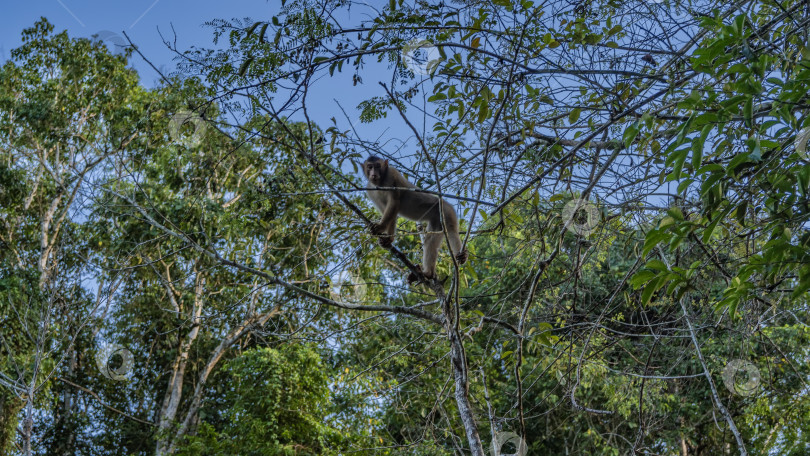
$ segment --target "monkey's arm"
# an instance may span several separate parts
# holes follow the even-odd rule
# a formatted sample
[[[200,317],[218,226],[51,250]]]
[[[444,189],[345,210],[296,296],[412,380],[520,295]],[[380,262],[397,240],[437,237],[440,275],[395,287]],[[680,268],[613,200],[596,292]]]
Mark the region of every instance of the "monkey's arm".
[[[396,226],[396,222],[400,207],[400,203],[399,192],[394,192],[390,196],[382,211],[383,212],[381,221],[378,223],[372,224],[371,229],[372,234],[377,235],[384,235],[379,238],[379,244],[383,247],[388,248],[393,242],[393,236]]]
[[[382,231],[390,235],[394,234],[397,218],[400,209],[401,197],[398,192],[392,192],[392,194],[388,204],[385,208],[380,223]]]

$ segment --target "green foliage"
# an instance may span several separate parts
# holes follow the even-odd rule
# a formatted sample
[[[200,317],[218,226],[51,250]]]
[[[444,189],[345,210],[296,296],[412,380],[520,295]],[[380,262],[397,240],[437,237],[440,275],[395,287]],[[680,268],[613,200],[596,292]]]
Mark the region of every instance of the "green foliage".
[[[276,15],[255,20],[210,22],[221,49],[194,48],[183,55],[188,76],[152,90],[141,87],[125,55],[111,55],[100,42],[70,38],[43,19],[23,33],[23,43],[0,70],[0,376],[0,445],[5,451],[18,440],[25,396],[20,386],[38,382],[35,403],[40,454],[150,454],[173,445],[181,455],[276,454],[453,454],[470,450],[459,416],[459,397],[468,396],[486,447],[492,430],[520,432],[533,454],[724,454],[741,440],[751,454],[803,454],[810,438],[804,428],[810,419],[807,292],[810,288],[810,165],[799,141],[810,124],[810,60],[799,2],[718,5],[679,2],[434,2],[388,1],[356,24],[344,24],[357,3],[334,0],[284,2]],[[408,136],[418,132],[417,163],[405,155],[415,145],[404,140],[392,162],[419,185],[468,198],[457,203],[471,259],[447,285],[454,295],[437,301],[431,288],[404,285],[401,262],[371,241],[354,207],[372,215],[371,207],[354,188],[357,161],[368,153],[391,154],[390,142],[358,138],[359,126],[320,128],[309,119],[316,83],[351,72],[353,86],[377,77],[375,63],[392,71],[357,104],[361,122],[385,125],[404,120]],[[119,342],[135,354],[133,380],[117,383],[100,375],[93,359],[99,340]],[[742,359],[759,369],[758,388],[750,397],[727,387],[725,368]],[[409,68],[403,54],[415,38],[435,45],[440,58],[430,75]],[[598,206],[598,223],[584,232],[572,228],[565,209],[572,198],[586,198]],[[402,222],[395,247],[414,259],[421,247],[415,223]],[[468,365],[450,364],[448,335],[460,332]],[[713,388],[730,414],[739,435],[718,410]],[[468,391],[454,388],[459,370],[466,369]],[[175,125],[177,115],[192,115],[203,124]],[[441,258],[440,277],[454,277],[451,262]]]
[[[344,433],[329,425],[330,406],[328,378],[316,351],[304,345],[285,345],[279,349],[263,348],[246,351],[227,363],[220,375],[221,395],[214,408],[204,408],[201,413],[200,433],[188,438],[179,450],[177,455],[294,455],[339,454],[352,437],[348,432]]]

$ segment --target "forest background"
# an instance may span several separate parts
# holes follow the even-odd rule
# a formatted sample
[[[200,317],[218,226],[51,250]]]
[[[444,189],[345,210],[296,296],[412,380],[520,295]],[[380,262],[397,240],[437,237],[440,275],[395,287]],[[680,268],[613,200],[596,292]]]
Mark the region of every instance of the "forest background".
[[[126,30],[79,37],[42,18],[26,27],[0,69],[0,453],[17,455],[449,454],[686,455],[808,454],[810,418],[807,291],[810,287],[810,219],[809,5],[799,1],[469,1],[368,3],[340,0],[306,0],[258,6],[256,18],[211,18],[204,25],[210,39],[183,46],[169,33],[163,37],[173,65],[157,65]],[[367,229],[380,216],[365,198],[359,164],[369,153],[385,157],[413,182],[456,206],[470,260],[458,266],[443,251],[439,283],[407,285],[421,246],[417,224],[400,220],[394,247],[383,250]],[[147,82],[132,65],[153,71]]]

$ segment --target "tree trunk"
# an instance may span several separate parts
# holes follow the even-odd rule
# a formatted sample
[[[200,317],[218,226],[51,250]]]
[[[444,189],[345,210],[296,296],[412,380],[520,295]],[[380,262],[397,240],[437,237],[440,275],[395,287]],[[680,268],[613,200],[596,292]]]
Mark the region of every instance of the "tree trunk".
[[[156,450],[156,456],[169,454],[169,447],[171,442],[169,430],[175,420],[182,397],[184,379],[189,355],[193,344],[199,334],[200,317],[203,305],[203,299],[202,294],[204,289],[205,279],[199,277],[196,282],[194,306],[191,320],[192,328],[178,347],[178,352],[174,362],[171,376],[158,421],[158,431],[159,435]]]
[[[201,372],[190,404],[186,413],[183,421],[171,440],[168,446],[168,454],[173,453],[177,444],[180,440],[189,430],[193,422],[196,418],[202,401],[207,381],[211,373],[230,346],[240,338],[250,328],[254,326],[262,326],[271,318],[281,312],[278,306],[270,311],[260,315],[245,319],[242,323],[231,331],[220,343],[216,349],[212,352],[206,365]]]
[[[460,416],[471,452],[472,456],[485,456],[477,425],[474,412],[469,400],[469,385],[467,361],[462,339],[456,324],[456,310],[451,301],[445,294],[442,284],[433,287],[437,296],[444,302],[443,307],[444,324],[450,345],[451,363],[454,377],[455,397]]]
[[[473,456],[484,456],[483,447],[478,430],[474,412],[469,401],[469,387],[467,362],[465,353],[461,339],[458,332],[452,327],[449,334],[451,349],[451,361],[454,375],[455,391],[455,396],[461,419],[465,429],[465,433]]]

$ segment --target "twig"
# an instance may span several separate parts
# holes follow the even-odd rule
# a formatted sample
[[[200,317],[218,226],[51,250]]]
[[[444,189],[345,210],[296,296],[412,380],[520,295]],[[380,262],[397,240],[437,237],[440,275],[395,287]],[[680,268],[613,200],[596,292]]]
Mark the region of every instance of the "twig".
[[[89,394],[94,398],[104,407],[112,411],[137,422],[151,426],[156,426],[155,424],[141,419],[133,416],[112,406],[107,404],[102,400],[98,394],[91,390],[74,383],[66,379],[61,377],[57,377],[57,379],[65,383]]]
[[[434,191],[417,188],[391,187],[377,187],[375,188],[338,189],[323,190],[307,192],[281,193],[278,195],[285,196],[296,196],[332,193],[332,194],[356,192],[373,190],[374,191],[381,191],[379,190],[391,191],[395,190],[401,192],[405,191],[431,194],[447,198],[478,203],[478,204],[495,207],[495,204],[473,198],[443,193],[438,191]]]

